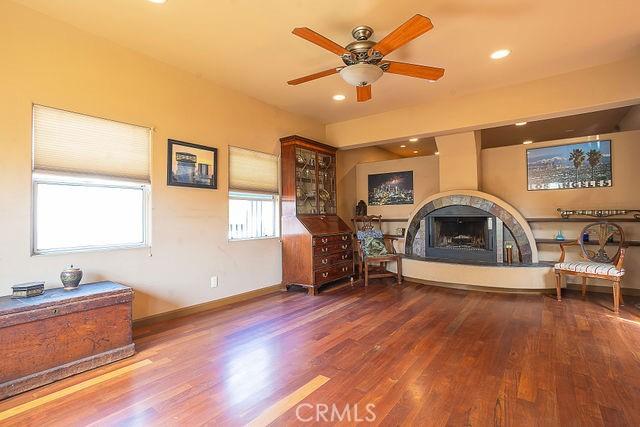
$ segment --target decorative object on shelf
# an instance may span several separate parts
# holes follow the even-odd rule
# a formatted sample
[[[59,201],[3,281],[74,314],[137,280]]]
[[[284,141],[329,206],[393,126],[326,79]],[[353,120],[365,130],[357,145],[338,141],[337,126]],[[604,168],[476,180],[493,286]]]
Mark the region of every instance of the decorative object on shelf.
[[[589,231],[584,231],[586,232],[582,233],[582,242],[584,243],[588,243],[590,239]]]
[[[36,296],[44,294],[44,282],[31,282],[27,283],[19,284],[12,286],[12,298],[23,298]]]
[[[356,208],[356,216],[366,216],[367,214],[367,204],[363,201],[365,200],[361,200],[357,203]]]
[[[565,239],[564,235],[563,234],[562,230],[559,230],[555,237],[555,240],[560,241],[564,241]]]
[[[60,275],[60,278],[65,290],[73,290],[78,288],[83,275],[82,269],[77,268],[70,264],[70,267],[62,271]]]
[[[585,216],[597,218],[606,218],[610,217],[617,216],[633,215],[634,219],[640,221],[640,209],[627,209],[605,210],[569,210],[558,208],[557,210],[562,218],[567,219],[573,216]]]
[[[404,237],[406,230],[406,228],[402,227],[400,227],[396,229],[396,233],[398,236],[402,236]]]
[[[401,172],[374,174],[368,176],[368,201],[369,205],[393,205],[414,204],[413,171],[403,171]]]
[[[506,264],[512,264],[513,262],[513,248],[512,244],[508,243],[505,246],[505,260]]]
[[[168,139],[167,185],[172,186],[179,186],[199,188],[217,189],[217,150],[216,148]]]
[[[543,190],[612,187],[611,140],[598,140],[550,147],[527,149],[527,173],[528,190]]]

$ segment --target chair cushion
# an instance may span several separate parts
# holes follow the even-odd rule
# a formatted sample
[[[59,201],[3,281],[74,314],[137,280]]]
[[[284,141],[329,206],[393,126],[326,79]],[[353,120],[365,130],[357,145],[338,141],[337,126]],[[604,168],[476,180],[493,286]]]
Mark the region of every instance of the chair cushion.
[[[361,242],[365,257],[372,257],[383,256],[388,254],[385,244],[382,231],[378,230],[368,230],[364,231],[357,231],[356,235],[359,241]]]
[[[625,273],[625,269],[617,269],[614,265],[607,263],[603,263],[588,261],[577,261],[575,262],[568,262],[556,263],[554,267],[557,270],[570,271],[580,273],[586,273],[610,276],[615,277],[622,277]]]

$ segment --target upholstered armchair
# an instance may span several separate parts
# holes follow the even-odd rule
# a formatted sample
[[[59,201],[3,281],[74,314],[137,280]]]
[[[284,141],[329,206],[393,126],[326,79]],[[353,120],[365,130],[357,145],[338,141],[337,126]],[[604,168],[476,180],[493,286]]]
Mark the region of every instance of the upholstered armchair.
[[[618,314],[620,303],[624,304],[621,293],[621,282],[626,270],[623,267],[626,247],[623,229],[617,224],[604,221],[587,225],[582,231],[577,240],[561,244],[561,257],[554,267],[556,278],[556,288],[557,300],[561,302],[562,275],[569,275],[581,277],[582,281],[581,288],[582,296],[586,295],[587,278],[603,279],[612,282],[613,288],[613,311]],[[581,250],[581,257],[585,260],[569,262],[565,261],[566,248],[570,246],[579,246]],[[595,251],[587,248],[582,236],[588,233],[590,237],[594,235],[597,239],[588,243],[594,244],[599,248]],[[607,246],[617,249],[611,256],[607,251]]]
[[[356,233],[357,241],[357,245],[358,265],[360,277],[364,276],[364,285],[368,286],[369,278],[396,277],[398,285],[402,283],[402,255],[397,253],[393,245],[395,238],[384,235],[381,229],[381,222],[382,216],[357,216],[352,219]],[[395,273],[388,271],[386,267],[388,262],[395,262],[397,267]]]

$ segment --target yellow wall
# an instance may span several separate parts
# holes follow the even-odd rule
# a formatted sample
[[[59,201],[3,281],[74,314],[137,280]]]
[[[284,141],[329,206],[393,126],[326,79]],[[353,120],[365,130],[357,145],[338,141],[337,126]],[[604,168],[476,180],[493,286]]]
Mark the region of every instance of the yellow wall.
[[[528,146],[519,145],[482,150],[483,190],[504,200],[514,206],[526,217],[558,217],[557,208],[574,209],[640,209],[640,192],[637,187],[640,180],[640,169],[637,164],[640,157],[640,130],[599,135],[599,139],[612,139],[612,149],[613,186],[608,188],[538,191],[527,191],[526,148],[536,148],[585,141],[586,137],[536,143]],[[553,238],[560,228],[567,239],[576,238],[584,223],[563,224],[551,223],[532,223],[534,235],[539,238]],[[626,259],[627,273],[623,286],[640,288],[640,247],[631,247]],[[540,245],[540,260],[557,260],[560,254],[557,245]],[[624,223],[623,225],[627,233],[627,239],[640,240],[640,224]]]
[[[513,123],[520,120],[530,120],[562,116],[623,105],[637,104],[640,98],[640,54],[625,60],[542,79],[463,96],[441,99],[428,103],[327,125],[327,142],[338,147],[347,147],[383,141],[405,139],[409,137],[449,134]]]
[[[438,192],[439,192],[439,177],[438,156],[424,156],[368,163],[358,165],[357,170],[357,198],[368,202],[368,175],[375,174],[405,171],[413,171],[414,193],[414,204],[379,206],[368,206],[368,214],[373,215],[381,215],[385,218],[390,219],[408,219],[410,214],[419,203],[427,197]],[[406,224],[401,224],[396,227],[404,227]]]
[[[279,151],[279,137],[294,133],[320,140],[324,140],[324,127],[315,121],[285,112],[163,64],[9,2],[0,2],[0,98],[0,294],[9,294],[11,284],[46,279],[48,287],[59,286],[58,274],[68,263],[80,266],[85,272],[85,281],[113,280],[135,287],[134,315],[138,318],[279,283],[281,279],[280,243],[277,239],[228,243],[227,162],[228,145],[233,145],[274,153]],[[152,170],[153,187],[152,232],[153,249],[121,250],[64,255],[30,256],[31,170],[31,103],[37,103],[130,123],[154,127]],[[219,148],[218,190],[166,187],[166,161],[167,137]],[[219,275],[220,287],[212,289],[209,285],[211,275]]]
[[[481,149],[479,132],[466,132],[436,137],[436,142],[439,154],[440,174],[440,191],[458,190],[462,189],[475,190],[479,190],[480,170],[479,158]]]
[[[365,147],[361,148],[348,150],[339,150],[337,153],[337,174],[338,196],[338,214],[347,224],[351,226],[351,219],[355,214],[355,207],[359,200],[356,189],[356,168],[358,164],[400,158],[400,156],[378,147]]]

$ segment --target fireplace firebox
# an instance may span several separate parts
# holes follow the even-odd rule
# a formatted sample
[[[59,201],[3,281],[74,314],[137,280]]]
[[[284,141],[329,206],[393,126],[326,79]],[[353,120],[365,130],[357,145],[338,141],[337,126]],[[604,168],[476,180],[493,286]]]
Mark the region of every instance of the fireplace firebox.
[[[430,213],[426,218],[428,236],[425,240],[425,253],[427,258],[450,260],[464,260],[480,262],[496,262],[496,220],[494,216],[487,212],[471,206],[457,205],[438,209]]]

